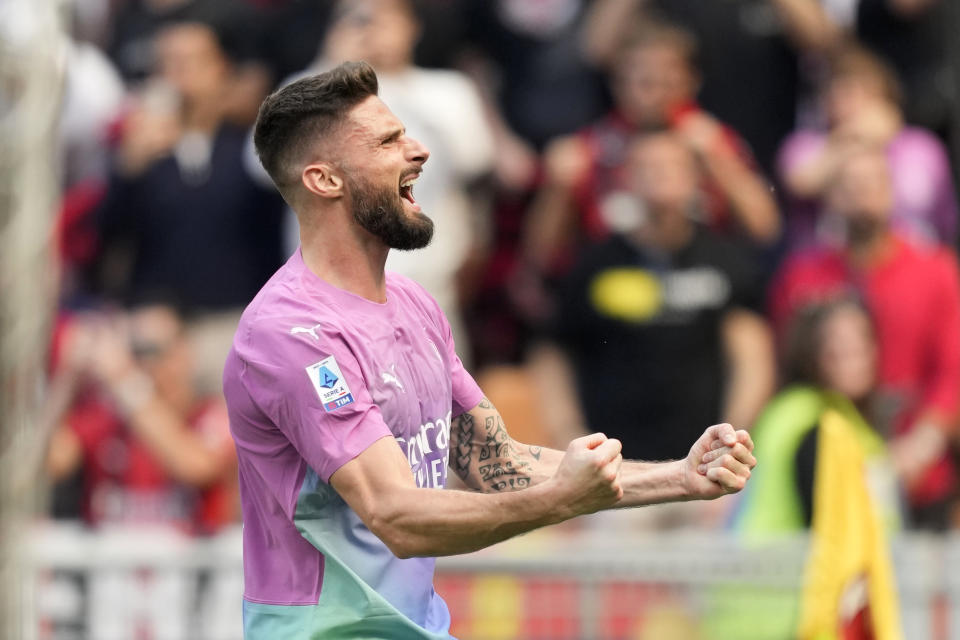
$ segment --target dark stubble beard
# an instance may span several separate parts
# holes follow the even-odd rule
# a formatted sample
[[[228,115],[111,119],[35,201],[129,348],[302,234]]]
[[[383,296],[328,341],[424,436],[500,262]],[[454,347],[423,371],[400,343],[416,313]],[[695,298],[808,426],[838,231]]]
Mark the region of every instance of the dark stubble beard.
[[[857,214],[848,217],[846,221],[847,239],[848,244],[852,247],[866,247],[872,244],[878,238],[883,235],[886,226],[883,222],[874,218],[867,214]]]
[[[429,244],[433,236],[434,224],[430,218],[419,212],[409,215],[405,212],[396,188],[379,188],[359,178],[348,180],[354,218],[361,227],[380,239],[390,248],[406,251],[423,248]]]

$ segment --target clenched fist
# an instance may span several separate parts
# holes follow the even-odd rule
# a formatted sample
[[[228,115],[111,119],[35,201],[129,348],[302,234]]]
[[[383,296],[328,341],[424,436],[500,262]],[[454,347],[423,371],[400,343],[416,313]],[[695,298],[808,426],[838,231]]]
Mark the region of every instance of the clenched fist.
[[[736,430],[729,424],[720,424],[709,427],[693,446],[684,462],[685,480],[690,497],[697,499],[710,499],[742,490],[757,463],[752,453],[754,447],[752,439],[746,431]]]
[[[554,485],[558,508],[570,517],[591,513],[610,507],[617,503],[623,496],[623,489],[620,482],[620,470],[622,461],[620,440],[609,439],[603,434],[595,433],[572,440],[553,477],[550,481]]]

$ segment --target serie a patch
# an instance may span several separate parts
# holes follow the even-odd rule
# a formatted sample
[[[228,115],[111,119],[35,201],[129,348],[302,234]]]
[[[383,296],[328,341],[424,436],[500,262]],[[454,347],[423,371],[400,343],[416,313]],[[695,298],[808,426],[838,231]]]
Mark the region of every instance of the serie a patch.
[[[308,366],[305,370],[319,397],[326,411],[330,412],[348,405],[355,401],[346,381],[343,376],[334,356],[330,356],[319,362]]]

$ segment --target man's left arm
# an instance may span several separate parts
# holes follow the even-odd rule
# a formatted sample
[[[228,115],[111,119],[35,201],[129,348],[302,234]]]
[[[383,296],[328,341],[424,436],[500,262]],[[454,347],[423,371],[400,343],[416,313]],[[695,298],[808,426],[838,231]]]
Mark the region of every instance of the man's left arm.
[[[714,498],[742,490],[756,461],[752,455],[753,443],[746,431],[737,431],[728,424],[710,426],[693,446],[685,459],[666,462],[648,462],[624,461],[620,473],[624,495],[616,507],[631,507],[664,502]],[[498,411],[486,397],[477,406],[452,420],[450,443],[450,467],[470,489],[485,492],[498,492],[519,490],[541,483],[552,476],[563,456],[562,451],[520,443],[511,438]]]

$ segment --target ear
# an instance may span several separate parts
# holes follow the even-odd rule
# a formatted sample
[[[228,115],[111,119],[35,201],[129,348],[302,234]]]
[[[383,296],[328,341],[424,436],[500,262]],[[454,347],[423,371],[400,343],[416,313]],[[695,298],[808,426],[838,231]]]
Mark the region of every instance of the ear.
[[[308,191],[318,196],[326,198],[337,198],[344,195],[344,181],[334,166],[328,163],[314,163],[304,167],[301,176],[302,183]]]

